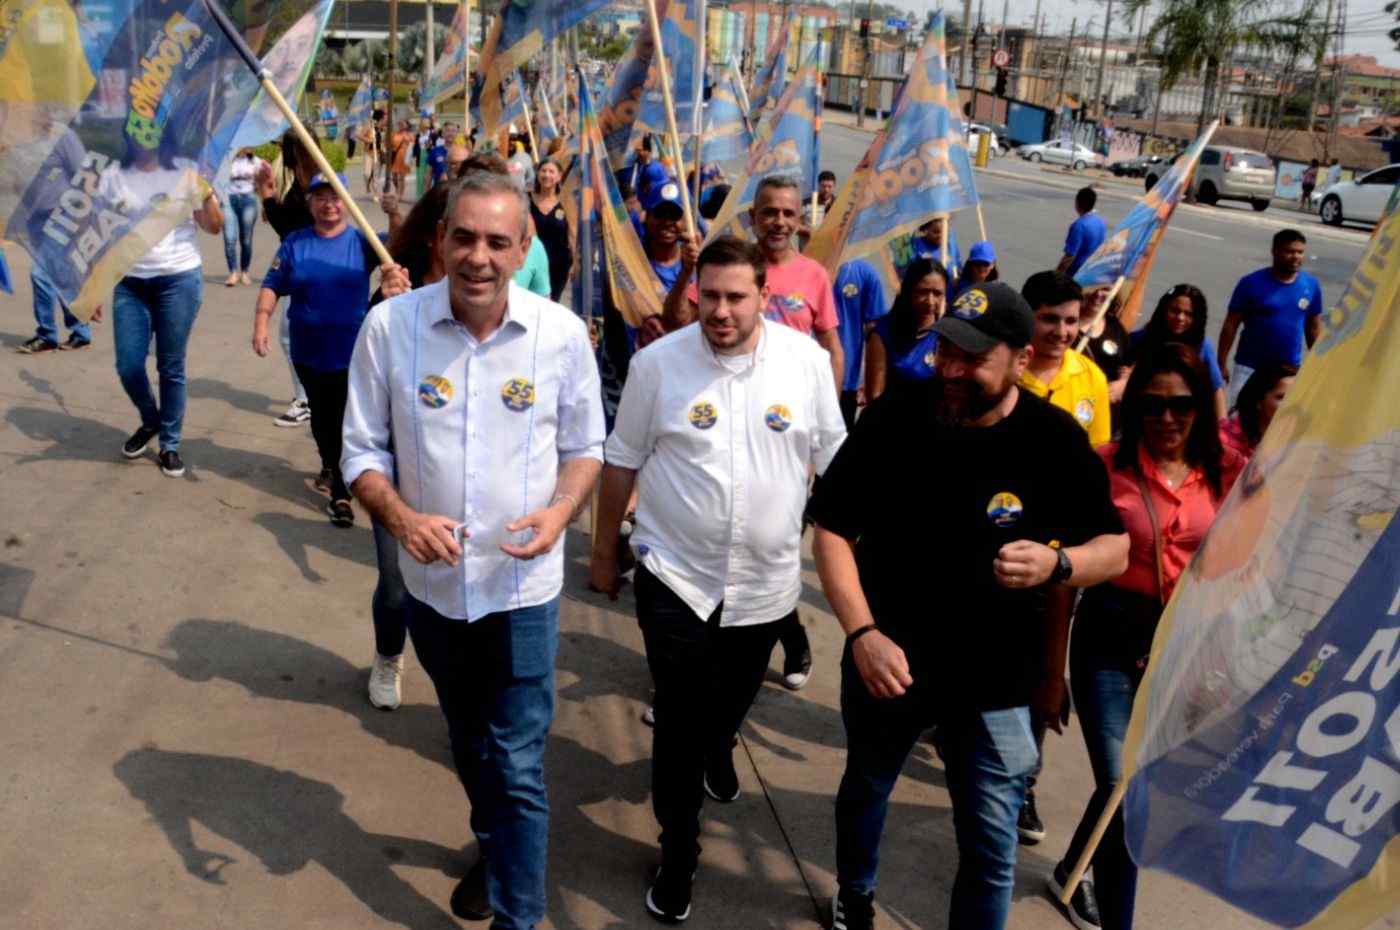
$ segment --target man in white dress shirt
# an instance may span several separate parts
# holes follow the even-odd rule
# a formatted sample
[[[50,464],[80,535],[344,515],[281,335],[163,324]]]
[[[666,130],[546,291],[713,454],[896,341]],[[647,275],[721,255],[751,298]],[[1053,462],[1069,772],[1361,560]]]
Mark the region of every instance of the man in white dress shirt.
[[[548,808],[541,761],[553,712],[553,674],[563,573],[563,532],[600,474],[604,428],[599,378],[585,324],[574,313],[511,283],[531,243],[526,196],[508,177],[473,171],[456,183],[442,221],[445,280],[375,306],[361,330],[350,368],[342,469],[357,498],[401,543],[400,564],[410,597],[408,625],[416,653],[434,684],[450,731],[454,760],[471,805],[471,822],[483,855],[452,896],[453,911],[466,919],[492,919],[500,930],[534,927],[544,917]]]
[[[635,355],[606,452],[597,534],[593,541],[592,585],[616,594],[618,528],[634,483],[638,489],[637,523],[631,539],[637,558],[637,611],[654,683],[653,808],[661,829],[662,866],[645,898],[648,911],[660,920],[677,923],[689,916],[692,878],[698,859],[699,815],[705,793],[724,803],[740,794],[732,757],[732,741],[758,691],[782,622],[794,615],[800,592],[800,542],[810,469],[822,473],[845,437],[829,356],[809,335],[764,320],[766,262],[758,246],[724,235],[698,255],[698,320]]]

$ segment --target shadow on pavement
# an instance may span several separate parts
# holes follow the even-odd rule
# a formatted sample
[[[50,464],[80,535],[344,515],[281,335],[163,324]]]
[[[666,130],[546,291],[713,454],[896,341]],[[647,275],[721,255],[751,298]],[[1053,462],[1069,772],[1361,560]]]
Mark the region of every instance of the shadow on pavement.
[[[141,801],[183,860],[186,871],[205,882],[224,885],[223,869],[237,861],[234,857],[197,846],[192,832],[195,823],[253,855],[272,875],[287,876],[315,863],[323,867],[380,918],[406,927],[457,930],[458,922],[396,874],[390,866],[398,864],[450,871],[460,858],[460,852],[420,840],[365,832],[343,811],[344,797],[334,786],[287,771],[237,758],[144,748],[127,753],[114,765],[114,773],[135,799]]]
[[[277,511],[267,511],[254,516],[252,522],[270,533],[286,556],[298,569],[306,581],[319,584],[325,582],[325,578],[311,567],[308,554],[310,548],[319,549],[334,556],[372,568],[377,568],[373,539],[367,526],[348,532],[330,526],[325,518],[306,519]],[[363,592],[366,605],[374,588],[370,587]]]
[[[265,415],[270,418],[276,413],[277,402],[264,394],[239,388],[219,379],[201,377],[189,379],[187,385],[187,396],[191,399],[211,399],[223,401],[236,409],[259,415]]]

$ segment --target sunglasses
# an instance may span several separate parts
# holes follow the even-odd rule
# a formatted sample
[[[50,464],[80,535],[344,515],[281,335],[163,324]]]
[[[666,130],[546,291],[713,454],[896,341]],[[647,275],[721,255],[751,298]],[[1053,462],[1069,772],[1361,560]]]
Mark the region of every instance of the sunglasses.
[[[1140,404],[1143,415],[1152,418],[1161,418],[1169,411],[1178,419],[1195,413],[1197,405],[1194,397],[1187,395],[1166,396],[1154,394],[1143,394],[1140,399]]]

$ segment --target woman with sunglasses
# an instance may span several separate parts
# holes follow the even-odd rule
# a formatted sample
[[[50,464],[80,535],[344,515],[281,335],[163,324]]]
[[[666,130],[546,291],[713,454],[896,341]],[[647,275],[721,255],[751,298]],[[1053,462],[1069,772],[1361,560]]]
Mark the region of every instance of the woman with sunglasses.
[[[1075,618],[1070,655],[1071,687],[1095,778],[1095,788],[1066,854],[1052,872],[1051,887],[1058,895],[1122,774],[1121,754],[1134,699],[1163,605],[1202,541],[1223,500],[1246,461],[1221,445],[1215,408],[1215,389],[1198,355],[1187,345],[1170,342],[1156,346],[1139,360],[1128,380],[1122,402],[1122,440],[1099,449],[1110,475],[1110,493],[1130,539],[1129,568],[1120,578],[1085,591]],[[1131,929],[1137,870],[1127,854],[1120,811],[1115,815],[1093,858],[1095,883],[1072,898],[1072,917],[1084,918],[1096,893],[1103,930]]]
[[[929,379],[934,374],[934,356],[938,340],[931,328],[944,314],[949,286],[948,272],[937,259],[921,258],[912,261],[905,269],[899,292],[889,313],[874,324],[879,339],[869,341],[866,359],[866,397],[871,403],[887,390]]]
[[[1242,388],[1231,416],[1221,424],[1221,439],[1225,446],[1239,453],[1246,459],[1251,458],[1298,373],[1298,368],[1285,364],[1256,368]]]
[[[1147,326],[1131,335],[1134,355],[1148,355],[1154,347],[1169,342],[1178,342],[1188,346],[1199,356],[1214,389],[1216,417],[1222,420],[1226,414],[1226,397],[1223,380],[1212,342],[1206,338],[1208,315],[1208,302],[1202,291],[1194,285],[1188,283],[1175,285],[1161,297]]]

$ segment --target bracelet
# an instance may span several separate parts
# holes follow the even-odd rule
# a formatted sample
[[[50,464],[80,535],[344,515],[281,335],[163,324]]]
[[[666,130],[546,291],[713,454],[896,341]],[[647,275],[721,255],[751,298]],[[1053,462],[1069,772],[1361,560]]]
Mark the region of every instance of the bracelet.
[[[847,635],[846,640],[847,645],[852,645],[856,640],[869,633],[877,630],[877,625],[873,622],[861,627]]]
[[[570,501],[571,506],[570,512],[571,516],[579,507],[579,501],[573,496],[566,493],[556,494],[552,500],[550,506],[552,506],[564,500]]]

